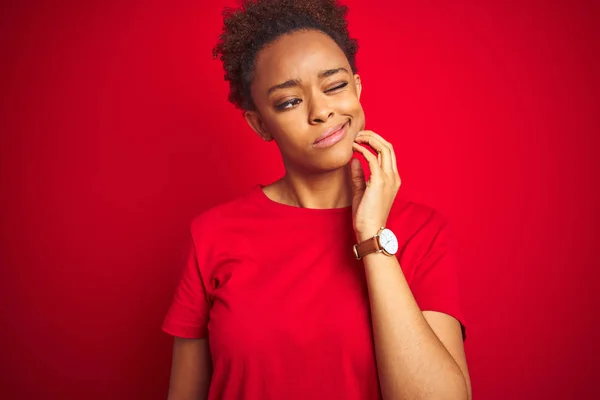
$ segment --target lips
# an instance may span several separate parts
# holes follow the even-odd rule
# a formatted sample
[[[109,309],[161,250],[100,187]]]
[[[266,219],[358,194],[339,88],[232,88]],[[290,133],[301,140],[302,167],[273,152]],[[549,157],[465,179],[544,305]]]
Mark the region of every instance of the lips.
[[[314,144],[316,144],[333,135],[340,131],[349,122],[347,121],[345,122],[337,125],[328,129],[319,136],[314,142]]]

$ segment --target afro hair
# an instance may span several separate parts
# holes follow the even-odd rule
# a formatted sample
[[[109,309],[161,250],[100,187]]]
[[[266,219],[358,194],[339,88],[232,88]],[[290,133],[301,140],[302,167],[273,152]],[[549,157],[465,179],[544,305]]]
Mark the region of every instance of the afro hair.
[[[223,12],[224,25],[217,44],[213,50],[213,58],[220,57],[225,73],[224,78],[230,85],[229,101],[241,110],[251,110],[255,109],[250,93],[256,56],[259,51],[282,35],[302,30],[319,30],[330,36],[345,53],[353,72],[356,72],[356,55],[358,48],[357,41],[349,36],[346,17],[348,6],[341,5],[335,0],[241,0],[238,9],[226,8]]]

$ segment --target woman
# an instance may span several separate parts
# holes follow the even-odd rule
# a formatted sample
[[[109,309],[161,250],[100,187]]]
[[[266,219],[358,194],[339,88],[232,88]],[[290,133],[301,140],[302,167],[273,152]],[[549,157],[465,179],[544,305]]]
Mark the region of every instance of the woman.
[[[346,8],[328,0],[243,1],[241,9],[224,13],[225,25],[214,55],[220,55],[230,86],[230,100],[243,111],[249,126],[266,141],[275,140],[287,171],[281,179],[267,186],[258,185],[246,195],[202,213],[191,224],[191,251],[163,330],[175,336],[169,399],[426,399],[470,399],[470,383],[465,359],[455,271],[448,255],[447,229],[442,218],[426,206],[395,200],[400,183],[393,146],[377,133],[363,130],[366,120],[359,100],[362,87],[355,68],[356,42],[347,35]],[[371,173],[367,183],[360,162],[352,156],[359,153],[366,159]]]

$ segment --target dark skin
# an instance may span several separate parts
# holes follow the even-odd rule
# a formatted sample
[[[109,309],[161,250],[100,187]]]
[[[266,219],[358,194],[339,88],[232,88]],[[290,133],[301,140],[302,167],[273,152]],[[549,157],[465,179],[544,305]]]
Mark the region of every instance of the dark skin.
[[[285,177],[264,188],[265,194],[274,201],[294,206],[313,208],[335,208],[353,205],[353,222],[357,243],[370,238],[385,225],[400,183],[393,146],[374,131],[364,131],[365,117],[359,99],[362,88],[360,77],[352,72],[344,53],[330,37],[320,31],[308,30],[284,35],[258,53],[251,93],[257,109],[245,112],[246,121],[263,139],[277,142],[286,170]],[[381,253],[372,253],[362,258],[368,287],[373,335],[381,392],[384,399],[471,399],[471,390],[460,325],[456,319],[444,313],[420,310],[412,294],[396,257],[389,257]],[[210,353],[207,340],[175,338],[169,400],[207,399],[211,373]],[[315,146],[314,141],[327,129],[346,122],[350,125],[342,140],[327,148]],[[371,174],[367,182],[359,162],[351,159],[354,152],[361,154],[368,163]],[[368,150],[365,145],[374,150],[377,155]]]
[[[246,112],[245,117],[252,128],[265,140],[274,140],[279,147],[287,174],[280,180],[265,188],[265,193],[275,201],[297,206],[312,208],[334,208],[348,206],[352,201],[348,181],[349,177],[348,164],[353,154],[354,137],[364,128],[365,120],[363,109],[359,101],[361,86],[360,76],[353,74],[346,56],[336,43],[325,34],[315,31],[302,31],[281,37],[258,54],[251,91],[256,110]],[[331,148],[315,148],[312,143],[326,129],[346,121],[350,123],[347,136]],[[292,80],[294,85],[269,91],[272,87]]]

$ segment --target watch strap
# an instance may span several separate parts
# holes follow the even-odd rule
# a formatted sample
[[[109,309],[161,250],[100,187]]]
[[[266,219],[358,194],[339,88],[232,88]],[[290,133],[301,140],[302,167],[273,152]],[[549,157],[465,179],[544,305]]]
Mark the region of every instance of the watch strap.
[[[355,256],[358,260],[362,258],[369,254],[381,251],[381,247],[379,245],[379,235],[377,234],[371,238],[354,245],[354,250]]]

